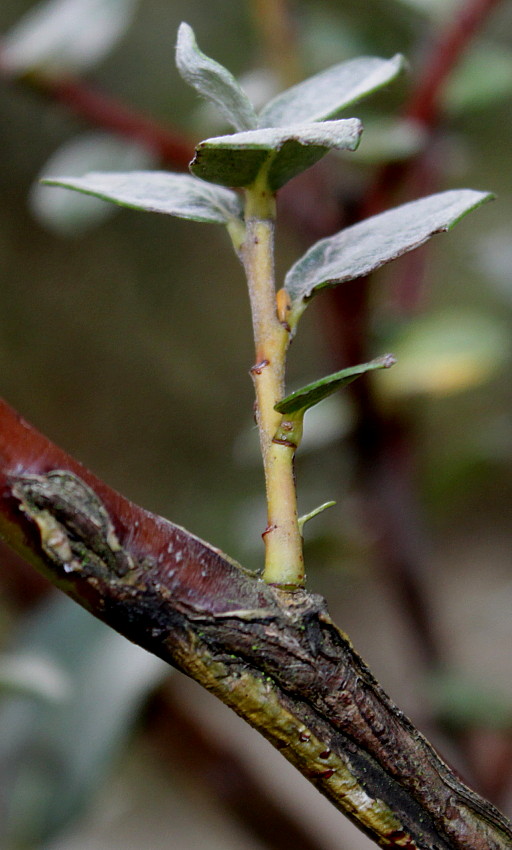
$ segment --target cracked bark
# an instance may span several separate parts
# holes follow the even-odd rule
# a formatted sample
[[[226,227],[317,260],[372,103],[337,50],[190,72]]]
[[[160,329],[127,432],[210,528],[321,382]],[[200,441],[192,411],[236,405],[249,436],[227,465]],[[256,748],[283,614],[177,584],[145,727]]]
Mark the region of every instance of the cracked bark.
[[[503,850],[512,846],[512,825],[493,807],[461,783],[399,709],[388,698],[342,632],[333,624],[322,598],[301,590],[291,593],[268,586],[209,545],[179,527],[128,502],[28,425],[4,403],[0,403],[0,533],[7,542],[70,596],[116,630],[200,682],[254,726],[326,796],[378,844],[420,850]],[[64,481],[66,486],[57,498],[52,494]]]

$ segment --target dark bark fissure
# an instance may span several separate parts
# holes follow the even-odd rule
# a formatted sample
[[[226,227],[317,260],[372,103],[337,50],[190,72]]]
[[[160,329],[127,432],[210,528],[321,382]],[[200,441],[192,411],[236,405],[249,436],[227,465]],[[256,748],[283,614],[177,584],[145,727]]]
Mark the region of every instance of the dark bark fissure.
[[[503,850],[512,846],[512,826],[499,812],[463,785],[386,694],[329,616],[323,598],[302,591],[288,592],[272,588],[190,533],[126,501],[0,404],[0,531],[6,540],[74,599],[113,628],[201,683],[267,737],[314,785],[378,844],[416,850]]]

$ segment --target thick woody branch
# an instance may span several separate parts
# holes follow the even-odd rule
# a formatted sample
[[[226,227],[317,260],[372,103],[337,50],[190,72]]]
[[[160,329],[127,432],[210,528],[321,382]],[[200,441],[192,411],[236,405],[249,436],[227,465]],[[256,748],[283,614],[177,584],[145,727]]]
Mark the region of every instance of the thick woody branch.
[[[4,403],[0,404],[0,532],[12,547],[47,575],[70,596],[116,630],[200,682],[266,736],[312,783],[378,844],[420,850],[504,850],[512,845],[512,825],[494,808],[464,786],[381,689],[344,634],[332,623],[322,599],[302,591],[286,592],[264,584],[204,542],[171,523],[130,503],[45,439]]]

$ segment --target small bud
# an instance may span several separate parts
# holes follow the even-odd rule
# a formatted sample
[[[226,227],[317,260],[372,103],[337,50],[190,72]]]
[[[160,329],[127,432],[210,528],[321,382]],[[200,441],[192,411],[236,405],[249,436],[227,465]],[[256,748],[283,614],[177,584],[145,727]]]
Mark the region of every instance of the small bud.
[[[278,290],[276,297],[276,310],[278,319],[280,323],[288,327],[288,316],[291,309],[291,300],[288,292],[284,287]]]

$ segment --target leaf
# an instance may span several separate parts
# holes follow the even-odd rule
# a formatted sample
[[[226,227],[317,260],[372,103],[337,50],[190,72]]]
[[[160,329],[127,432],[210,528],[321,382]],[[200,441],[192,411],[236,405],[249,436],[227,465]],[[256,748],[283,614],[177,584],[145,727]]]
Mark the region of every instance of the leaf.
[[[117,211],[114,206],[94,197],[87,196],[81,193],[41,185],[41,179],[50,174],[72,174],[78,178],[91,170],[119,168],[121,171],[133,169],[150,168],[154,163],[154,156],[145,148],[140,145],[107,133],[86,133],[65,143],[50,157],[30,192],[29,201],[31,211],[41,224],[62,236],[75,236],[86,232],[102,222]]]
[[[281,93],[265,106],[259,116],[259,127],[284,127],[291,125],[320,121],[337,116],[341,110],[375,91],[393,80],[404,67],[404,58],[398,54],[391,59],[385,60],[373,57],[361,57],[341,63],[319,73]]]
[[[371,164],[384,164],[409,158],[419,153],[424,148],[427,137],[425,129],[417,122],[411,120],[381,117],[365,118],[364,125],[364,144],[360,145],[355,155],[356,161]]]
[[[12,72],[20,73],[40,68],[47,73],[81,72],[97,64],[115,45],[130,25],[138,5],[138,0],[51,0],[37,5],[28,11],[2,40],[2,65]]]
[[[68,177],[48,178],[43,181],[44,185],[57,186],[71,189],[134,209],[161,213],[202,222],[225,224],[240,216],[241,206],[238,195],[226,189],[212,186],[189,175],[153,171],[124,173],[90,173],[81,178]]]
[[[487,109],[493,108],[505,99],[510,97],[512,90],[512,51],[508,48],[501,47],[495,43],[487,43],[475,47],[464,56],[462,61],[454,70],[448,80],[443,92],[443,108],[449,110],[453,113],[466,114],[469,110],[482,108]]]
[[[490,316],[461,310],[451,310],[441,314],[422,317],[412,321],[403,332],[390,341],[401,365],[392,373],[382,376],[378,389],[383,395],[395,398],[426,394],[436,397],[442,397],[473,388],[490,379],[504,363],[510,353],[509,335],[505,327]]]
[[[230,72],[223,66],[201,52],[198,48],[192,28],[187,23],[182,23],[179,28],[176,50],[176,64],[183,79],[193,87],[206,99],[214,102],[228,121],[238,130],[249,130],[258,127],[258,121],[256,113],[248,97]]]
[[[5,810],[0,832],[4,838],[6,829],[14,846],[37,847],[44,846],[85,807],[104,779],[131,732],[139,711],[147,697],[170,671],[165,664],[119,635],[62,595],[51,598],[22,621],[13,651],[24,657],[36,654],[59,673],[62,683],[53,700],[34,699],[33,695],[4,696],[0,709],[0,759],[3,777],[8,777],[4,799]]]
[[[286,415],[304,412],[338,390],[342,388],[360,376],[370,371],[389,368],[396,362],[393,355],[388,354],[368,362],[344,369],[309,384],[286,397],[275,405],[275,410]]]
[[[413,201],[365,220],[316,243],[289,270],[285,279],[285,287],[291,299],[291,309],[288,320],[291,328],[295,327],[310,298],[321,288],[328,287],[366,275],[388,262],[421,245],[436,233],[448,230],[466,214],[492,198],[493,194],[463,189],[443,192],[419,200]]]
[[[268,128],[211,138],[200,143],[196,149],[196,155],[190,166],[192,173],[203,180],[227,186],[244,187],[251,185],[264,167],[268,168],[268,183],[271,191],[276,191],[286,182],[315,163],[331,149],[353,150],[357,147],[362,130],[362,124],[356,119],[341,120],[283,128]]]
[[[429,697],[432,701],[436,716],[451,729],[459,731],[471,728],[480,728],[498,730],[504,730],[508,735],[512,721],[512,707],[507,693],[485,687],[480,680],[475,679],[448,670],[429,675],[427,682]]]
[[[69,696],[69,682],[62,669],[45,656],[34,651],[27,653],[4,653],[0,655],[0,696],[21,695],[39,699],[57,704]]]

